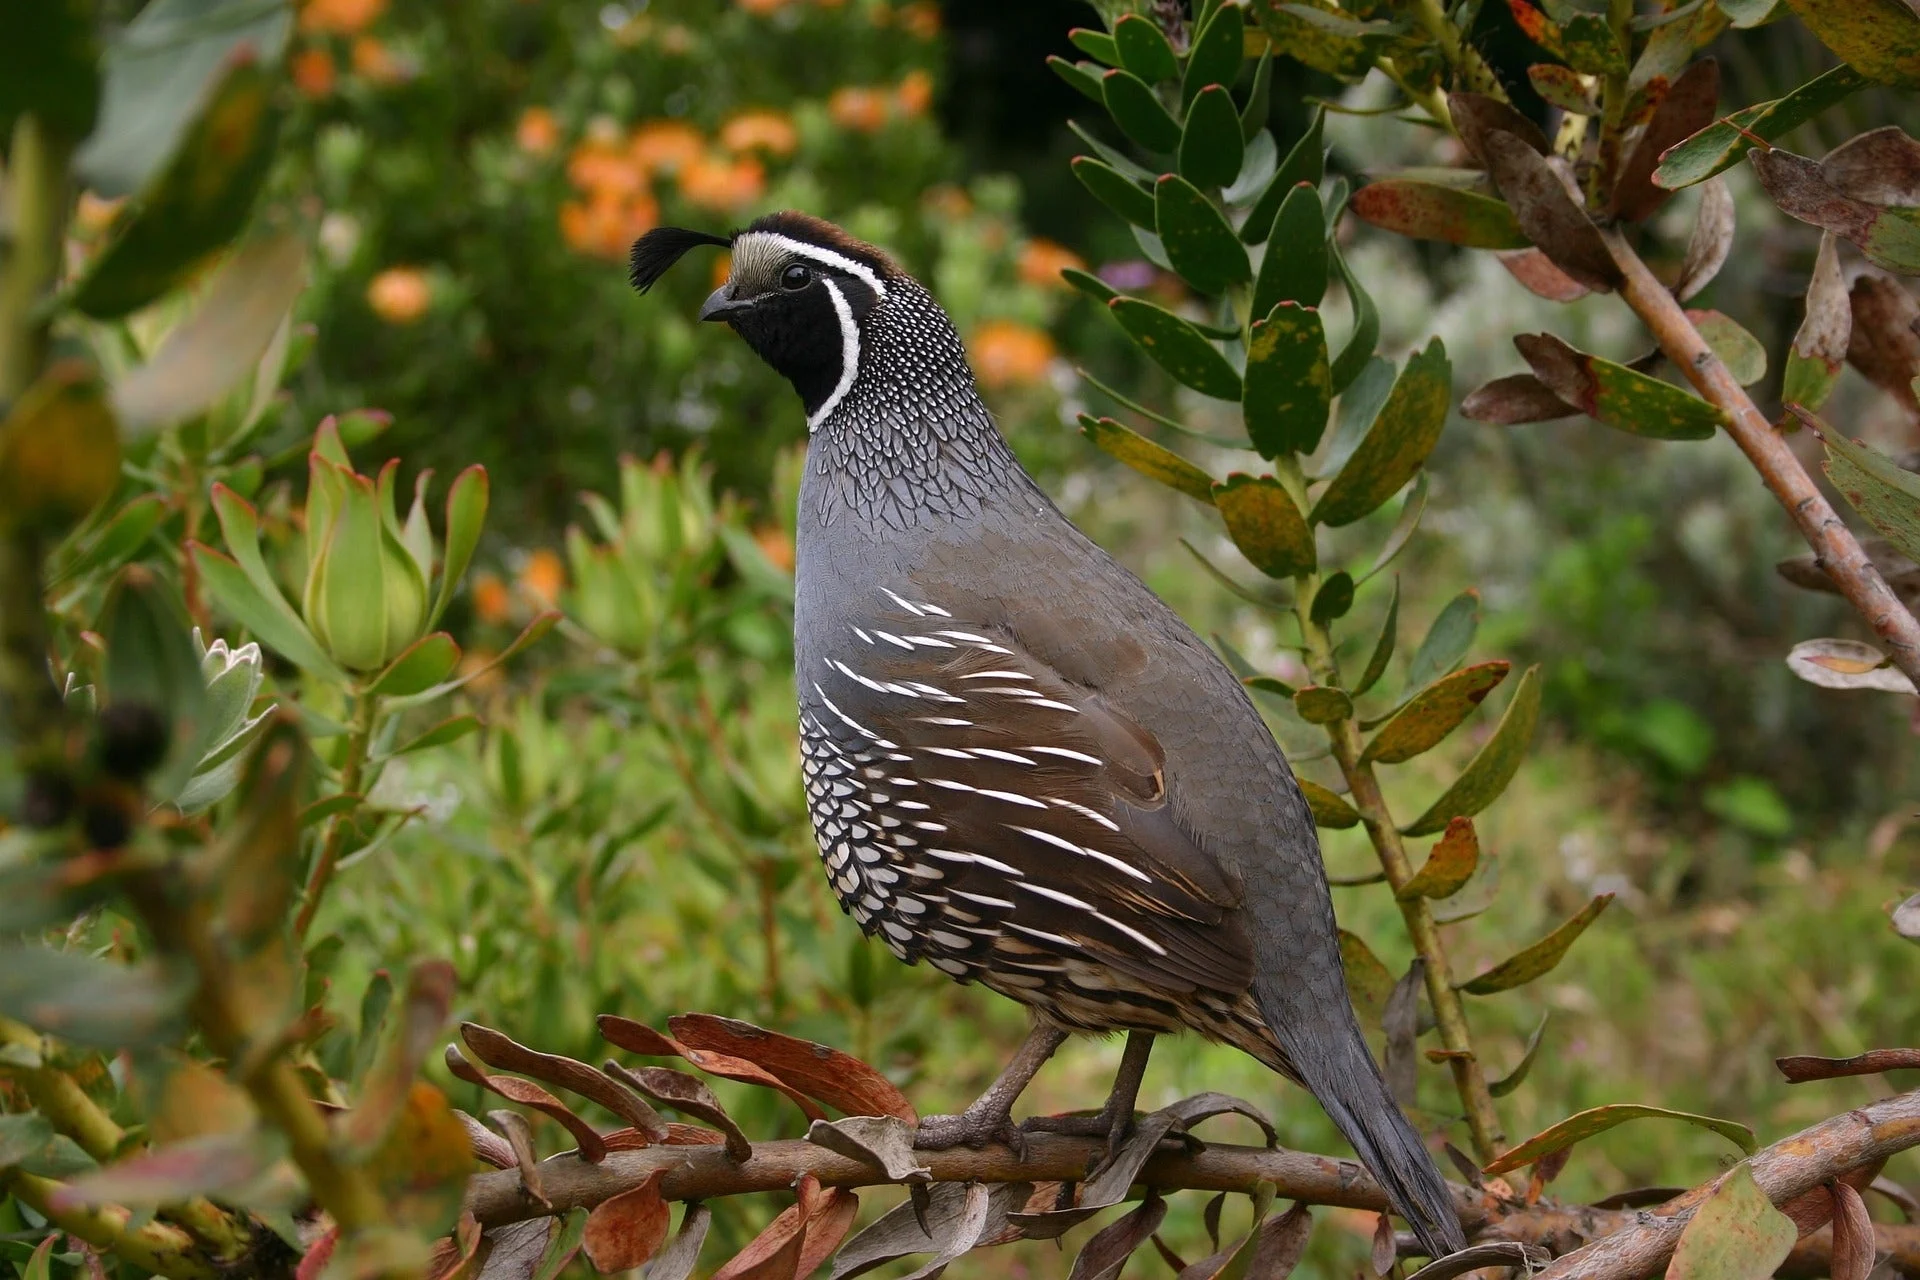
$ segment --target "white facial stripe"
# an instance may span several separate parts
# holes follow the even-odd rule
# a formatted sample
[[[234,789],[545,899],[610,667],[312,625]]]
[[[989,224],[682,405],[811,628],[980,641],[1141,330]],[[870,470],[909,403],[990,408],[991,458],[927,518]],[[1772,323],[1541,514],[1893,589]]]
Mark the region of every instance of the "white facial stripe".
[[[807,420],[810,434],[820,426],[843,399],[852,386],[858,372],[860,348],[858,327],[846,298],[837,284],[832,279],[823,279],[822,283],[829,295],[840,326],[842,343],[840,378],[827,398]]]
[[[736,239],[735,252],[739,253],[739,241],[758,239],[785,251],[846,272],[863,281],[874,293],[877,299],[884,299],[888,293],[880,275],[864,264],[840,253],[774,232],[757,231],[745,233]]]

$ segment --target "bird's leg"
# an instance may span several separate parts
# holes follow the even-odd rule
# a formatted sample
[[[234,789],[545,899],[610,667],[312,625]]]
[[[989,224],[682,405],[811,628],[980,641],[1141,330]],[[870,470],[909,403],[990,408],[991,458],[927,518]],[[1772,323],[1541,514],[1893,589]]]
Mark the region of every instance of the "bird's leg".
[[[1111,1161],[1131,1128],[1137,1099],[1155,1036],[1150,1032],[1134,1030],[1129,1032],[1122,1060],[1107,1100],[1096,1115],[1043,1116],[1028,1118],[1023,1127],[1031,1132],[1047,1132],[1106,1138],[1107,1145],[1106,1163]]]
[[[943,1150],[962,1145],[978,1148],[998,1139],[1024,1153],[1024,1135],[1010,1120],[1012,1107],[1038,1071],[1068,1036],[1066,1032],[1050,1024],[1036,1021],[1017,1052],[993,1084],[961,1114],[922,1117],[915,1139],[916,1148]]]

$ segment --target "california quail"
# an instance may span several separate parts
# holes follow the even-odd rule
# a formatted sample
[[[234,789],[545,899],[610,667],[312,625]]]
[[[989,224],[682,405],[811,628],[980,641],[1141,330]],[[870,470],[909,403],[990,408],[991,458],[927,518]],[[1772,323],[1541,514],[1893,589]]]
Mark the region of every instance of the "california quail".
[[[902,959],[985,985],[1031,1007],[1035,1027],[1002,1078],[962,1116],[930,1118],[920,1145],[977,1144],[1007,1133],[1012,1102],[1069,1031],[1131,1033],[1121,1078],[1103,1116],[1127,1124],[1152,1035],[1188,1028],[1237,1047],[1312,1090],[1433,1255],[1465,1244],[1447,1187],[1381,1078],[1350,1006],[1315,826],[1286,761],[1235,676],[1159,598],[1079,532],[1019,466],[978,395],[962,344],[938,303],[880,251],[806,214],[782,211],[728,237],[660,227],[634,244],[631,280],[643,292],[692,246],[730,246],[731,274],[698,314],[729,325],[800,393],[812,439],[798,509],[795,640],[803,771],[810,813],[826,871],[843,908]]]

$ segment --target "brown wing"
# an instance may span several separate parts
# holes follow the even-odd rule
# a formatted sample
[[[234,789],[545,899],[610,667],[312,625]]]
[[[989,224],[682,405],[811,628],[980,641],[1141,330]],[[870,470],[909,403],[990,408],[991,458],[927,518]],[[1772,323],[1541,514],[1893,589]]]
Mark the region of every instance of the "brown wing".
[[[883,603],[802,667],[800,695],[810,803],[828,872],[848,909],[904,957],[925,957],[956,977],[1011,963],[1042,976],[1065,960],[1087,961],[1142,979],[1163,992],[1243,992],[1252,979],[1251,947],[1239,919],[1240,888],[1185,831],[1168,805],[1161,750],[1151,733],[1038,660],[1000,629],[969,624],[937,608],[887,593]]]

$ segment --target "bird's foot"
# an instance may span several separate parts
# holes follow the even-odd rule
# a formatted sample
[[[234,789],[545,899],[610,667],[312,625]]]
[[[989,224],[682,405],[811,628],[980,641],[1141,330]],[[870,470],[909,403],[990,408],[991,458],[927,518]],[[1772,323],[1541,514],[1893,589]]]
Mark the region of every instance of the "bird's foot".
[[[978,1149],[997,1141],[1013,1149],[1019,1159],[1025,1160],[1027,1150],[1026,1135],[1020,1127],[1013,1124],[1007,1110],[994,1108],[977,1109],[972,1107],[958,1115],[922,1116],[913,1143],[917,1149],[939,1151],[961,1146]]]
[[[1089,1176],[1095,1176],[1113,1162],[1133,1128],[1135,1117],[1130,1107],[1125,1111],[1110,1106],[1095,1114],[1070,1114],[1029,1117],[1021,1127],[1029,1133],[1045,1133],[1106,1139],[1105,1155]]]

